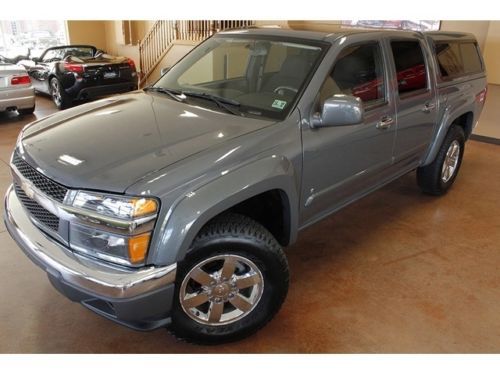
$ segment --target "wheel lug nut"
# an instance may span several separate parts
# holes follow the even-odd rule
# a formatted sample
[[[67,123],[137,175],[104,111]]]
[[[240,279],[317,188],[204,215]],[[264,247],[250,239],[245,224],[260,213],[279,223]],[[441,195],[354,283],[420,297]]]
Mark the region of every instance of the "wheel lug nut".
[[[233,298],[234,297],[234,293],[230,293],[229,296],[229,298]]]

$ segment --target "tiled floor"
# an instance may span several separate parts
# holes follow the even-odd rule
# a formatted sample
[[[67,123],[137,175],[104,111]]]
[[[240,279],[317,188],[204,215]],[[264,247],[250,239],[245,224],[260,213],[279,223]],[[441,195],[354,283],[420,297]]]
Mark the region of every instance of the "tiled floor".
[[[52,288],[42,271],[25,257],[0,223],[0,353],[116,353],[120,352],[201,353],[229,353],[326,352],[330,353],[391,352],[414,352],[422,353],[450,352],[500,352],[500,146],[469,141],[460,175],[449,194],[439,198],[422,195],[416,186],[414,172],[303,232],[295,245],[287,249],[292,275],[289,295],[281,311],[271,323],[257,334],[241,342],[215,347],[200,347],[177,342],[162,329],[148,333],[139,333],[112,323],[69,301]],[[0,119],[0,190],[4,192],[11,180],[6,163],[20,128],[35,117],[23,119],[2,115]],[[36,117],[48,114],[53,108],[49,100],[38,99]],[[485,113],[479,129],[486,129],[496,118]],[[494,112],[500,99],[491,89],[488,101]]]

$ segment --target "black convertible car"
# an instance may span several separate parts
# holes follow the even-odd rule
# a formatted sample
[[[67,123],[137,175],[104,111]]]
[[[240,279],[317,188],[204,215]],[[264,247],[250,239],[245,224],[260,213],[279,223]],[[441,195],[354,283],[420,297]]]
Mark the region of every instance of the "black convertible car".
[[[107,95],[121,93],[136,90],[138,86],[138,78],[134,61],[128,58],[111,56],[91,45],[67,45],[48,48],[39,58],[32,58],[34,64],[26,67],[31,78],[36,91],[42,93],[49,94],[58,108],[63,109],[69,106],[75,101],[95,98]]]

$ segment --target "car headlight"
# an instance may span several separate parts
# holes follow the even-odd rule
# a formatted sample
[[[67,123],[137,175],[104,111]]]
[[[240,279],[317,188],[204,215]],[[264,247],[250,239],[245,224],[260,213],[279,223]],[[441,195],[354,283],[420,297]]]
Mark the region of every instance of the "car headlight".
[[[122,219],[133,219],[157,213],[158,205],[156,199],[140,197],[127,197],[90,192],[81,191],[77,191],[73,199],[72,204],[73,207],[81,208],[97,212],[102,215]]]
[[[68,196],[65,202],[67,206],[66,211],[78,219],[70,221],[69,236],[69,244],[73,250],[108,261],[129,266],[140,266],[144,265],[148,250],[153,228],[159,207],[159,202],[155,198],[139,197],[131,197],[84,191],[72,191]]]

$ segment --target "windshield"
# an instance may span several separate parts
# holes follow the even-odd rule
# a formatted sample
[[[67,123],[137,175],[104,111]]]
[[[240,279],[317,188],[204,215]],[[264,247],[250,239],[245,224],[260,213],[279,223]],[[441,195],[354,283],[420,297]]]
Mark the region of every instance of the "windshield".
[[[95,51],[95,49],[91,47],[75,47],[69,46],[67,47],[53,48],[46,51],[46,52],[42,57],[42,62],[47,62],[63,60],[65,58],[69,56],[83,58],[93,58]]]
[[[226,106],[235,106],[241,115],[269,117],[275,119],[282,119],[286,117],[316,65],[324,47],[318,44],[280,40],[248,37],[219,37],[210,38],[193,51],[177,64],[154,85],[155,88],[170,90],[177,93],[184,93],[187,101],[196,100],[201,105],[214,106],[213,101],[205,100],[209,96],[223,100]],[[196,95],[201,93],[205,96]]]

